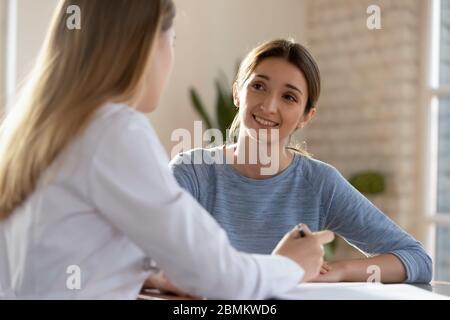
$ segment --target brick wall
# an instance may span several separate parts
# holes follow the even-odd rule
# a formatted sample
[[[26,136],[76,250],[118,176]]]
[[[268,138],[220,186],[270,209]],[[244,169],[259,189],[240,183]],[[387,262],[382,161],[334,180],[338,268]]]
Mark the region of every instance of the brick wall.
[[[412,231],[417,220],[415,185],[419,168],[416,160],[415,126],[419,95],[420,52],[419,0],[384,0],[379,1],[359,0],[308,0],[308,45],[317,60],[322,73],[323,87],[316,117],[306,130],[305,134],[308,144],[308,150],[317,158],[333,165],[346,177],[363,170],[373,169],[385,174],[387,184],[385,194],[369,198],[377,206],[408,231]],[[373,3],[381,7],[382,30],[368,30],[366,23],[367,17],[366,8]]]

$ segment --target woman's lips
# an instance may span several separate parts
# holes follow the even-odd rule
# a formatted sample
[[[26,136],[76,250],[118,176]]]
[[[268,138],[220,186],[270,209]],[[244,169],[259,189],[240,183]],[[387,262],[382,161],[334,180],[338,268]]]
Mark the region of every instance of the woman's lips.
[[[265,119],[254,114],[252,114],[254,120],[260,125],[264,127],[271,128],[277,127],[279,124],[276,122],[266,119]]]

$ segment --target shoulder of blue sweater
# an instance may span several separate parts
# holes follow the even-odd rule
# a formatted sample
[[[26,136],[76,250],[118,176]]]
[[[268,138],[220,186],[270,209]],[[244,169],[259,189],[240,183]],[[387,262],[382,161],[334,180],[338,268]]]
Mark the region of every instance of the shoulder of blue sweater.
[[[211,164],[215,158],[215,152],[219,152],[223,146],[217,146],[219,147],[207,148],[195,148],[178,154],[171,160],[170,165],[173,166],[184,164],[197,164],[197,163],[193,162],[197,159],[202,161],[198,164]]]
[[[333,166],[320,160],[310,157],[302,155],[298,155],[301,159],[301,163],[300,168],[301,172],[305,178],[313,184],[318,180],[322,180],[328,178],[335,178],[336,174],[338,174],[338,170]]]

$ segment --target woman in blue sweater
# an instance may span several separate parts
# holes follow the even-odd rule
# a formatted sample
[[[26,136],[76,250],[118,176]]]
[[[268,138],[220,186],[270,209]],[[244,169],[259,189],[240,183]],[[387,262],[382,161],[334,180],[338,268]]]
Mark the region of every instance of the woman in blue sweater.
[[[432,277],[432,263],[421,244],[398,226],[348,183],[344,177],[332,166],[312,158],[300,150],[295,151],[288,147],[291,135],[297,130],[303,128],[315,115],[317,102],[320,92],[320,76],[318,67],[310,53],[302,45],[286,40],[274,40],[261,45],[251,51],[241,65],[233,89],[234,102],[239,112],[232,127],[238,127],[237,143],[210,149],[197,149],[179,155],[172,160],[171,167],[180,185],[189,191],[214,217],[227,232],[233,245],[238,249],[250,252],[271,253],[280,237],[298,223],[304,223],[313,231],[328,229],[343,237],[348,242],[366,254],[368,258],[333,262],[324,266],[315,281],[366,281],[374,265],[379,269],[381,282],[429,282]],[[255,150],[255,140],[258,148],[272,149],[271,160],[276,159],[277,169],[268,175],[263,173],[269,166]],[[194,164],[193,158],[202,159],[200,163]],[[257,159],[253,163],[249,159]]]

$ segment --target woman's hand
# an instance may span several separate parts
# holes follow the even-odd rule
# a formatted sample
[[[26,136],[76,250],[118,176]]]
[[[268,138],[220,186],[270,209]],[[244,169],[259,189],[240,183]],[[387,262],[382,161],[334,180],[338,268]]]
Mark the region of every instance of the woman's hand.
[[[320,270],[320,274],[325,274],[329,271],[331,271],[331,267],[328,263],[327,261],[324,261],[322,265]]]
[[[305,282],[310,281],[318,276],[323,264],[323,257],[324,255],[323,244],[330,242],[334,239],[334,234],[330,231],[323,231],[312,233],[306,225],[302,225],[305,235],[304,237],[300,237],[297,227],[292,230],[293,231],[288,232],[278,244],[272,253],[274,255],[279,255],[287,257],[291,259],[301,266],[305,272],[303,279]]]
[[[177,288],[166,276],[161,270],[159,273],[151,275],[152,276],[148,277],[144,284],[144,288],[153,289],[157,289],[161,291],[161,293],[171,294],[179,296],[195,298],[191,295]]]
[[[341,261],[337,262],[334,262],[330,263],[324,262],[324,263],[321,268],[320,274],[316,277],[310,280],[312,282],[340,282],[345,281],[346,267],[346,266],[345,262]]]
[[[329,263],[328,266],[322,266],[320,274],[315,278],[310,281],[316,282],[336,282],[340,281],[351,282],[364,282],[368,281],[372,282],[395,283],[402,283],[406,278],[406,270],[399,258],[392,254],[383,254],[368,258],[345,260]]]

